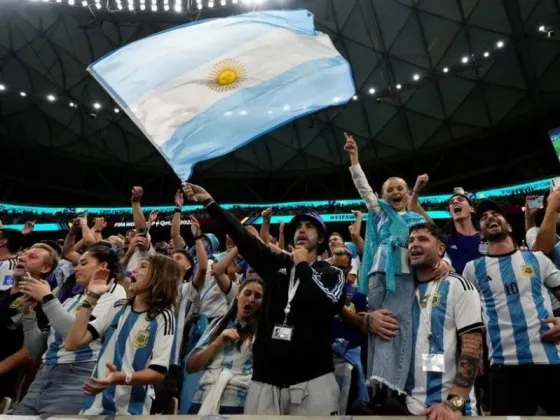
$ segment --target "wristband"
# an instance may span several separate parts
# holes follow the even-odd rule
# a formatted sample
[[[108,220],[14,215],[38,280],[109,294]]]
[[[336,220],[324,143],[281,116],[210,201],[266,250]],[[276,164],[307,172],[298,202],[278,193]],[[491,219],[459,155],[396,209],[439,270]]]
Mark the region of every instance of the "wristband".
[[[92,310],[95,305],[90,302],[86,300],[84,300],[81,304],[80,308],[83,309],[88,309]]]
[[[98,294],[88,290],[86,293],[86,296],[96,299],[100,299],[102,295],[100,294]]]
[[[41,304],[45,304],[49,302],[50,301],[55,299],[55,297],[52,293],[43,297],[41,301]]]
[[[127,371],[125,378],[125,385],[130,385],[132,381],[132,373],[128,372]]]
[[[206,208],[211,205],[215,201],[211,198],[204,200],[203,203],[204,207]]]
[[[181,207],[177,207],[174,209],[174,213],[182,213],[182,209]]]
[[[203,237],[205,236],[201,234],[194,237],[195,242],[197,240],[199,240],[205,238]]]

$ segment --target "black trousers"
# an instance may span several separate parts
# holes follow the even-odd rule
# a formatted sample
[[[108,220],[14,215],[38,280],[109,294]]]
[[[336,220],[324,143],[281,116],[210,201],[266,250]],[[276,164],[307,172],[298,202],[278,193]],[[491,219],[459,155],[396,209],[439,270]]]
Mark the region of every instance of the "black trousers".
[[[490,390],[491,416],[534,416],[539,406],[546,411],[548,416],[560,416],[560,399],[558,389],[558,378],[560,378],[560,365],[533,365],[511,366],[495,366],[490,368]]]

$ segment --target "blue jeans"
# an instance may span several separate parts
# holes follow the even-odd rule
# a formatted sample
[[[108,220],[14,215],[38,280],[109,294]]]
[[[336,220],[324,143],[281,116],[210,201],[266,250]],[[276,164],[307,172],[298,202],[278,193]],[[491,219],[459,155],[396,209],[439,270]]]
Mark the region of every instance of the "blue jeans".
[[[94,369],[96,362],[84,362],[82,363],[51,365],[42,365],[22,402],[18,405],[14,413],[16,415],[34,416],[41,415],[77,415],[81,411],[84,397],[82,389],[83,385],[91,375]]]
[[[393,317],[399,322],[399,328],[397,336],[388,341],[369,333],[368,350],[368,364],[367,371],[368,379],[387,385],[391,389],[403,393],[410,367],[412,354],[412,307],[414,295],[414,281],[411,274],[395,274],[396,292],[392,295],[386,292],[385,273],[372,273],[370,277],[370,289],[368,297],[368,311],[372,312],[379,309],[387,309],[391,311]]]

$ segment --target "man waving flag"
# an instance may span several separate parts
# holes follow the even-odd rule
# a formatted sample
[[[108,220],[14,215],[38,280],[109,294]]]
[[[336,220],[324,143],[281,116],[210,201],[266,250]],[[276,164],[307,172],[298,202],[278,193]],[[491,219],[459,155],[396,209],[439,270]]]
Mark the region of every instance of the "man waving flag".
[[[305,10],[254,12],[226,18],[207,20],[177,27],[130,44],[108,55],[91,65],[88,69],[158,149],[181,179],[188,179],[196,162],[223,155],[294,119],[330,106],[344,104],[354,95],[355,89],[349,64],[338,52],[328,36],[315,30],[312,14]]]

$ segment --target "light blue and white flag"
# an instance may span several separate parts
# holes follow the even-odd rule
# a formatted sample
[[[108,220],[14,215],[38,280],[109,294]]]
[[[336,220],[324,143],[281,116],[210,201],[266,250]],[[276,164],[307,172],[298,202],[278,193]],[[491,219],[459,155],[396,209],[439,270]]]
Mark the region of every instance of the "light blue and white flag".
[[[355,89],[349,64],[338,52],[328,36],[315,30],[312,14],[305,10],[253,12],[237,16],[201,21],[171,29],[127,45],[95,62],[88,69],[91,73],[158,149],[179,177],[184,180],[189,179],[193,167],[197,162],[223,155],[294,119],[329,106],[344,104],[354,95]]]

